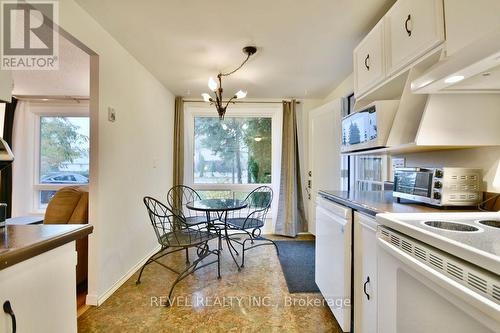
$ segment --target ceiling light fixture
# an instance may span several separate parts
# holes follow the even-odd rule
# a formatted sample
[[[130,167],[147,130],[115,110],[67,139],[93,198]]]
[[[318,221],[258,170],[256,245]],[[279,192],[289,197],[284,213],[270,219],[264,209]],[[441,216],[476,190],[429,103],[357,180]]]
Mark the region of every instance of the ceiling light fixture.
[[[248,56],[246,58],[239,67],[232,71],[227,73],[220,73],[217,75],[218,83],[211,76],[208,81],[208,88],[215,93],[215,99],[208,93],[203,93],[202,96],[204,101],[215,105],[220,119],[224,119],[225,113],[228,105],[236,99],[241,99],[246,97],[247,93],[246,91],[239,90],[236,94],[224,103],[223,98],[222,77],[231,75],[243,67],[250,57],[257,52],[257,48],[254,46],[248,46],[243,48],[243,52]]]
[[[456,83],[463,80],[465,77],[462,75],[453,75],[455,76],[451,76],[445,79],[445,83]]]

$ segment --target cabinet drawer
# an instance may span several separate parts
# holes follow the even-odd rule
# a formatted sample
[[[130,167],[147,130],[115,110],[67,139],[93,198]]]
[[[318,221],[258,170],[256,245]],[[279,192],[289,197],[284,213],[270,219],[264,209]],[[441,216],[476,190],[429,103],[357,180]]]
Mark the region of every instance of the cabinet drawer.
[[[444,27],[443,0],[400,0],[390,9],[385,18],[385,36],[387,55],[387,69],[388,75],[392,75],[443,42],[444,40]]]
[[[381,20],[372,30],[358,46],[354,51],[354,57],[355,89],[355,93],[356,97],[360,96],[385,78],[385,68],[383,44],[384,37],[383,39],[384,30],[383,28],[384,20]]]

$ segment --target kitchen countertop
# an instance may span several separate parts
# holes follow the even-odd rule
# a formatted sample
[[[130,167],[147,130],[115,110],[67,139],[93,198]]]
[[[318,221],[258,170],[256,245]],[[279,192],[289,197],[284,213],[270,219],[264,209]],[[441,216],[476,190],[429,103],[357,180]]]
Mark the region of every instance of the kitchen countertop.
[[[36,256],[70,242],[84,237],[92,233],[93,226],[86,224],[63,224],[59,225],[8,225],[0,229],[0,270]]]
[[[441,212],[464,211],[464,208],[455,210],[435,208],[414,203],[413,202],[401,201],[405,203],[397,203],[395,199],[392,195],[392,191],[328,191],[320,190],[319,194],[335,202],[365,213],[374,216],[379,213],[413,213],[436,212]]]

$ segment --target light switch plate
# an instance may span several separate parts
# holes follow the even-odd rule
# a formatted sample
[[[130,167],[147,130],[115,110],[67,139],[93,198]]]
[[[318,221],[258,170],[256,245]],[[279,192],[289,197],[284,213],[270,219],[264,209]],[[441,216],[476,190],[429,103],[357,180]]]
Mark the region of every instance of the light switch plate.
[[[392,165],[393,169],[400,168],[404,168],[406,163],[405,158],[392,158]]]
[[[111,122],[115,122],[116,120],[116,112],[114,108],[110,107],[108,107],[108,121]]]

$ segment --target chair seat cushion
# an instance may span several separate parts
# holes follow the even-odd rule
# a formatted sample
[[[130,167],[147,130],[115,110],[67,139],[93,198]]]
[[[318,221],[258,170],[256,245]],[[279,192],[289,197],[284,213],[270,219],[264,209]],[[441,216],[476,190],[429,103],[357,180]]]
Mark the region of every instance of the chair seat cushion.
[[[162,243],[166,246],[181,247],[200,244],[218,237],[217,235],[206,231],[201,231],[193,229],[185,228],[187,229],[178,230],[167,233],[161,237]]]
[[[229,218],[228,217],[227,222],[231,227],[241,229],[251,229],[260,228],[264,226],[264,222],[262,220],[254,218]]]

